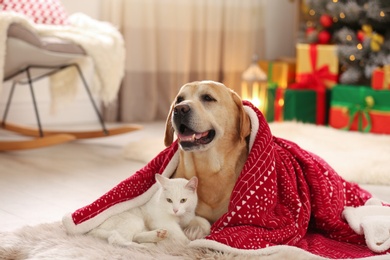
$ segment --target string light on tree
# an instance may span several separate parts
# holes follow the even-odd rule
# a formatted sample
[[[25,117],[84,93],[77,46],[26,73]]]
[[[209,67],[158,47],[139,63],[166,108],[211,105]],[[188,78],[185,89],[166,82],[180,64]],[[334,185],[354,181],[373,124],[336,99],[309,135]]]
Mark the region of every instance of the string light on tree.
[[[311,23],[310,28],[306,32],[304,41],[308,43],[338,44],[338,54],[340,63],[342,70],[339,79],[342,84],[370,84],[371,76],[374,69],[385,64],[390,64],[390,0],[303,0],[307,13],[306,17]]]

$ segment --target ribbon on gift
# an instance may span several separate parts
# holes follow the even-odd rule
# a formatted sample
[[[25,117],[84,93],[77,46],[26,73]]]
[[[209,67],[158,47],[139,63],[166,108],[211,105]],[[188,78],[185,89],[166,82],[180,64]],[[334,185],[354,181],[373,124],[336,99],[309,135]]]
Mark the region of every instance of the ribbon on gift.
[[[283,121],[284,115],[283,111],[284,107],[284,97],[285,89],[281,88],[277,88],[276,91],[275,95],[274,110],[274,120],[277,121]]]
[[[374,98],[371,96],[367,96],[365,99],[365,103],[364,105],[358,104],[353,104],[347,107],[349,120],[348,125],[345,127],[341,129],[345,130],[349,130],[351,127],[356,116],[358,117],[358,130],[362,132],[370,132],[372,125],[371,118],[369,112],[374,105]],[[367,124],[363,129],[363,118],[365,118]]]
[[[325,81],[328,80],[336,82],[337,80],[337,74],[331,72],[328,65],[324,65],[317,69],[317,60],[318,52],[316,44],[309,44],[309,57],[311,68],[311,72],[301,73],[298,75],[299,81],[295,83],[289,85],[289,89],[307,89],[316,91],[316,124],[324,124],[325,122],[326,94],[326,86]]]
[[[272,80],[273,78],[273,63],[271,60],[268,64],[267,77],[267,82],[268,88],[275,88],[277,87],[277,83]]]
[[[383,68],[384,72],[383,89],[389,89],[390,85],[390,65],[385,65]]]

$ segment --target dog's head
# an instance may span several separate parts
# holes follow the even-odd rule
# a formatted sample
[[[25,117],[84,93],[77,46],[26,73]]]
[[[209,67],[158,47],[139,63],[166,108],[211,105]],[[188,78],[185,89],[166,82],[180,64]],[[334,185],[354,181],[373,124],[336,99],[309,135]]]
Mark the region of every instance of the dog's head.
[[[170,108],[166,123],[165,138],[165,145],[168,146],[173,142],[174,131],[176,133],[181,148],[186,151],[199,150],[206,150],[216,144],[220,140],[227,139],[237,141],[244,140],[250,133],[250,120],[243,107],[241,98],[233,91],[221,83],[210,81],[201,81],[186,84],[181,88]]]

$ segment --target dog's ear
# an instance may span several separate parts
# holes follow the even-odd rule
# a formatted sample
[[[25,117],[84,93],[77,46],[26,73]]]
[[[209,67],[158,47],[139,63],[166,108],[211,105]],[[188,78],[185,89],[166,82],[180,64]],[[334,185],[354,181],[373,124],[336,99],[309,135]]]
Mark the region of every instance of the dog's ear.
[[[165,134],[164,143],[166,147],[170,146],[173,143],[174,131],[171,120],[173,111],[174,109],[175,103],[174,101],[171,105],[166,121],[165,130]]]
[[[247,136],[249,136],[251,132],[251,124],[250,119],[248,115],[245,111],[242,101],[242,100],[238,94],[232,90],[231,89],[233,99],[236,104],[238,108],[239,118],[239,129],[240,137],[243,141]]]

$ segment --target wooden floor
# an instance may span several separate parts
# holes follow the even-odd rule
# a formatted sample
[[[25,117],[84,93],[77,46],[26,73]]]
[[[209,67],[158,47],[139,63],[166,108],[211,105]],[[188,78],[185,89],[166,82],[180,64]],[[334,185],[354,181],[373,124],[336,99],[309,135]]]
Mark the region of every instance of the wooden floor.
[[[163,143],[164,129],[164,122],[144,124],[144,130],[116,136],[69,143],[41,149],[13,152],[0,152],[0,231],[12,230],[25,225],[35,225],[41,223],[60,221],[64,214],[75,210],[92,202],[140,168],[144,166],[142,162],[125,159],[123,155],[123,148],[133,141],[147,138],[160,139]],[[390,201],[390,187],[384,186],[361,185],[383,200]],[[0,131],[0,139],[7,134]]]
[[[162,143],[164,122],[145,124],[143,130],[121,135],[73,142],[46,148],[22,151],[6,152],[0,152],[0,224],[0,231],[12,230],[25,225],[35,225],[41,223],[59,221],[65,213],[73,211],[92,202],[120,182],[144,166],[144,163],[125,159],[123,155],[123,149],[128,143],[143,138],[161,136]],[[9,137],[8,133],[0,132],[0,138]]]

